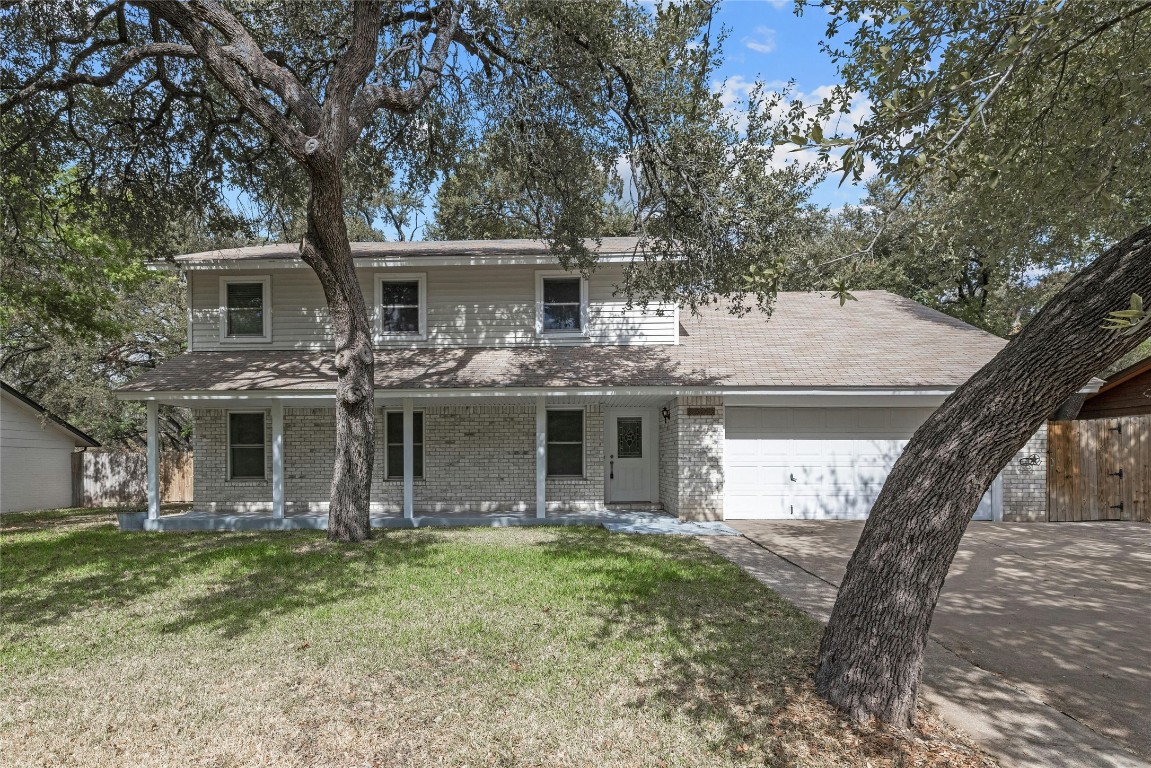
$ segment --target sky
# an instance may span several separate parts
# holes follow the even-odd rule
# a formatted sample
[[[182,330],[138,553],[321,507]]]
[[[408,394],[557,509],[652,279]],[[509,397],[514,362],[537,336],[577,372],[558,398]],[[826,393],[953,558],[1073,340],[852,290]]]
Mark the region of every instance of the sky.
[[[827,13],[818,8],[805,8],[802,16],[796,16],[794,0],[727,0],[720,5],[716,21],[729,31],[725,47],[725,61],[718,74],[727,82],[721,92],[728,98],[745,95],[747,89],[758,80],[781,87],[790,80],[794,80],[796,89],[806,103],[813,103],[838,82],[835,66],[818,45],[826,32]],[[818,186],[813,202],[832,208],[858,203],[863,194],[862,186],[845,182],[841,187],[837,175]],[[861,104],[852,113],[852,117],[862,117],[867,108]]]

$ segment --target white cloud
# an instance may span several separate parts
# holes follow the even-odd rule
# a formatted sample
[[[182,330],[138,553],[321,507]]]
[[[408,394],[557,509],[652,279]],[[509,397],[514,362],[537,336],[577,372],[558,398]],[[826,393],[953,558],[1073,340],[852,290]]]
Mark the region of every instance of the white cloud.
[[[774,8],[778,10],[794,7],[795,0],[767,0],[768,3]]]
[[[776,48],[776,31],[765,26],[757,26],[754,31],[754,36],[743,37],[742,41],[746,47],[759,53],[772,53]]]

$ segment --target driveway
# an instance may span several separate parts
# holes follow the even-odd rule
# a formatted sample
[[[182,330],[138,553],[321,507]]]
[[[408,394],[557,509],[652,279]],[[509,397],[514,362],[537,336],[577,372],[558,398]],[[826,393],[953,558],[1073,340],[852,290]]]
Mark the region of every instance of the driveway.
[[[1151,526],[1137,523],[1047,523],[1013,524],[972,522],[953,564],[936,610],[931,631],[937,641],[971,663],[990,672],[1149,760],[1151,756]],[[727,522],[760,545],[822,579],[838,585],[862,528],[862,522],[731,521]]]

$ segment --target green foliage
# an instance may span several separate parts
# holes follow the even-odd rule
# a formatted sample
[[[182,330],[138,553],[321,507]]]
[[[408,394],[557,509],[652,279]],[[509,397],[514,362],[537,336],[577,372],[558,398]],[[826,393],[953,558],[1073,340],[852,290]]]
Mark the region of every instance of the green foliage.
[[[1111,312],[1104,323],[1103,327],[1110,330],[1120,330],[1123,334],[1132,335],[1138,333],[1151,322],[1151,311],[1145,309],[1141,294],[1135,293],[1131,297],[1128,309]]]
[[[862,178],[866,162],[874,163],[888,188],[871,239],[855,241],[854,250],[825,255],[859,262],[868,273],[887,243],[903,238],[883,234],[887,226],[908,230],[906,216],[923,217],[913,228],[920,245],[896,248],[902,254],[916,249],[950,275],[940,286],[954,285],[961,292],[953,306],[971,299],[963,294],[963,261],[991,273],[980,278],[979,296],[1029,294],[1028,305],[1113,242],[1151,221],[1151,188],[1146,115],[1151,113],[1151,50],[1143,42],[1151,36],[1151,5],[1093,1],[1054,3],[1037,0],[1003,4],[874,0],[830,0],[822,5],[830,14],[827,49],[839,66],[842,82],[813,113],[798,107],[791,112],[792,142],[817,149],[847,177]],[[870,114],[846,135],[825,136],[821,126],[861,97],[870,104]],[[925,275],[908,260],[893,268],[915,284]],[[1038,292],[1022,286],[1026,274],[1037,275]],[[1003,321],[982,324],[1003,333]]]
[[[1015,243],[1007,223],[981,220],[969,214],[963,192],[949,189],[946,185],[922,186],[919,193],[901,198],[898,191],[876,180],[869,185],[869,194],[860,205],[822,216],[817,233],[791,254],[785,289],[826,289],[838,297],[841,290],[884,289],[903,295],[1003,337],[1017,332],[1093,255],[1094,243],[1076,243],[1069,247],[1060,241]]]

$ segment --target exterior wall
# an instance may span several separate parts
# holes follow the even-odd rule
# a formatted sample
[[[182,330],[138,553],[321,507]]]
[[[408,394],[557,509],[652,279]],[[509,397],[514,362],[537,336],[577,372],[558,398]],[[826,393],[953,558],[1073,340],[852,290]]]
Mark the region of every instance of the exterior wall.
[[[723,399],[719,397],[680,397],[670,406],[671,418],[661,433],[660,495],[666,510],[684,520],[723,520],[723,456],[725,435]],[[688,408],[714,408],[714,415],[688,415]]]
[[[1032,437],[1024,447],[1003,470],[1003,522],[1038,522],[1047,520],[1047,494],[1046,483],[1049,458],[1047,446],[1047,427],[1045,423]],[[1037,464],[1030,463],[1036,455],[1039,459]]]
[[[621,265],[603,265],[589,278],[589,331],[586,339],[541,339],[536,337],[536,271],[550,271],[546,266],[499,266],[362,269],[357,272],[371,313],[375,311],[375,275],[426,273],[428,338],[423,342],[377,340],[377,346],[424,347],[463,346],[467,347],[532,346],[547,344],[675,344],[678,340],[677,312],[669,304],[661,316],[655,304],[645,313],[638,307],[628,308],[623,300],[613,296],[614,285],[622,279]],[[191,318],[191,350],[250,349],[321,349],[333,346],[327,307],[319,280],[309,268],[262,270],[211,270],[189,271]],[[271,277],[272,342],[228,342],[220,340],[220,277],[265,276]]]
[[[0,401],[0,512],[9,512],[68,507],[72,505],[72,478],[71,457],[75,443],[50,422],[42,422],[40,416],[24,404],[4,394]]]
[[[1087,398],[1079,412],[1077,418],[1082,419],[1110,418],[1124,416],[1151,414],[1151,369],[1118,384],[1112,385],[1111,388]]]
[[[659,421],[659,501],[667,513],[678,516],[679,512],[678,496],[679,490],[679,410],[674,399],[665,404],[671,414],[666,424],[661,417]]]
[[[535,507],[535,405],[527,406],[438,406],[417,408],[424,413],[424,479],[415,479],[413,506],[416,512],[534,511]],[[327,512],[334,455],[335,429],[333,409],[284,409],[284,484],[286,512]],[[193,444],[196,452],[194,494],[196,510],[206,512],[271,511],[271,450],[266,451],[266,481],[227,482],[226,410],[194,410]],[[585,477],[578,479],[548,479],[546,491],[548,511],[580,511],[603,507],[603,412],[597,404],[585,408]],[[373,513],[402,513],[402,479],[387,480],[383,409],[377,411],[375,467],[371,495]],[[271,442],[270,418],[266,420],[266,444]]]

